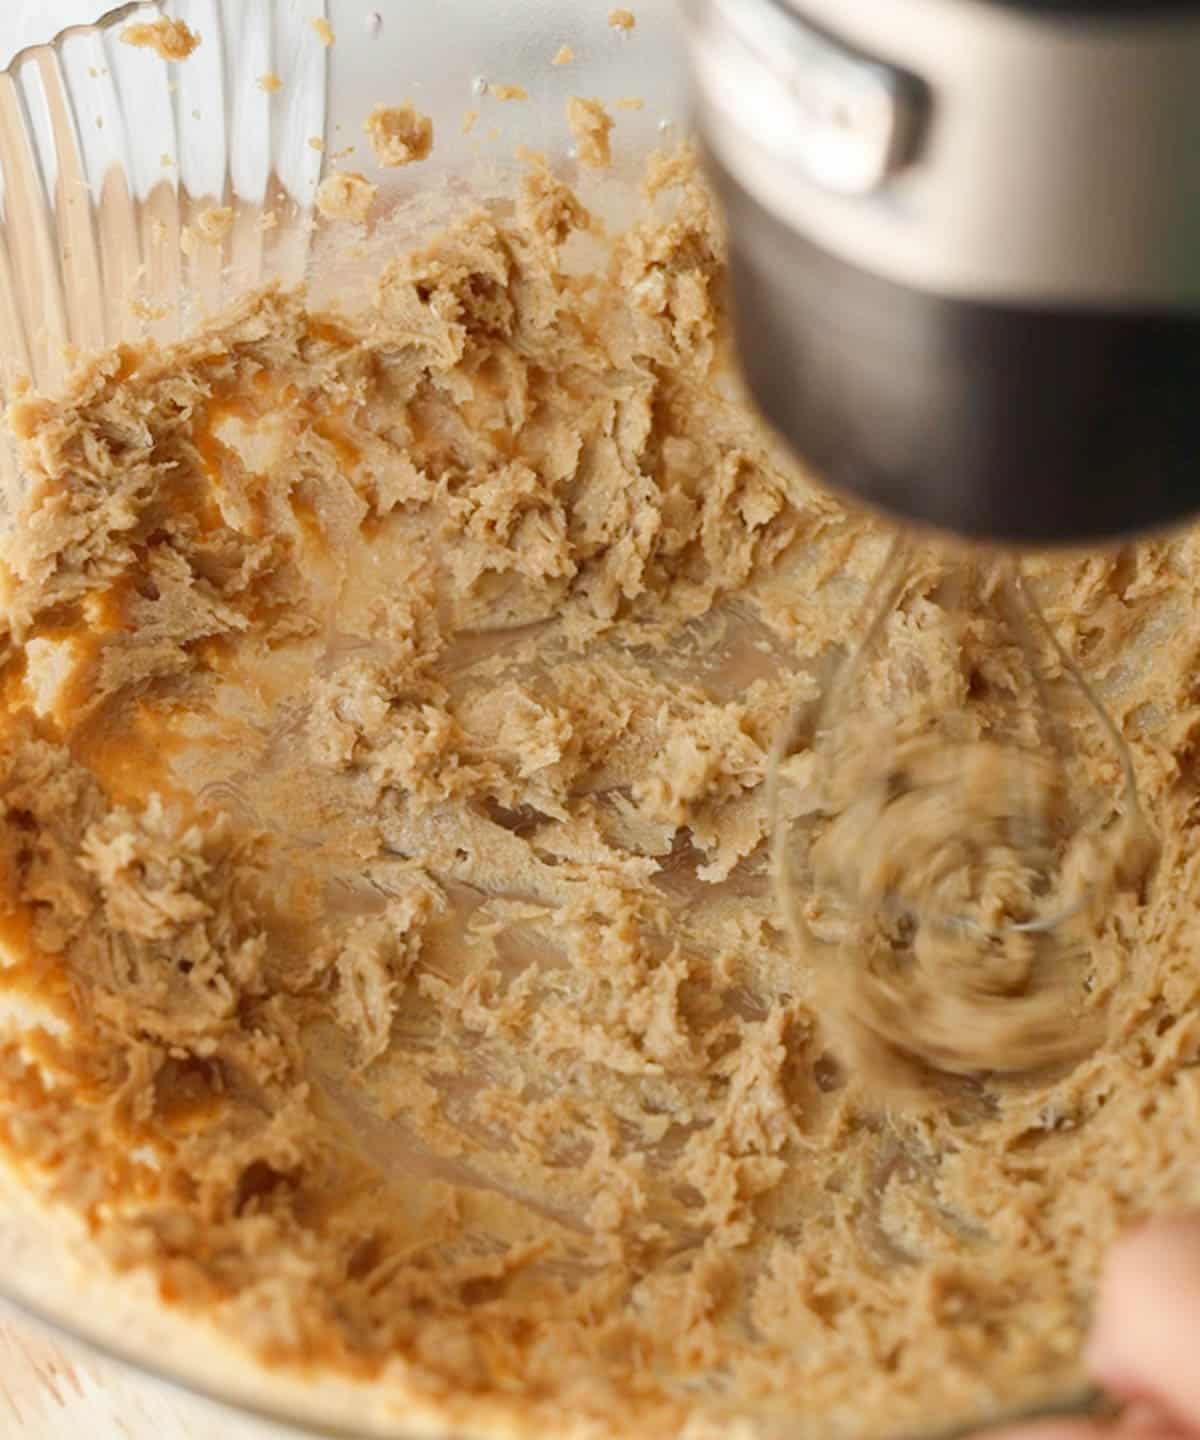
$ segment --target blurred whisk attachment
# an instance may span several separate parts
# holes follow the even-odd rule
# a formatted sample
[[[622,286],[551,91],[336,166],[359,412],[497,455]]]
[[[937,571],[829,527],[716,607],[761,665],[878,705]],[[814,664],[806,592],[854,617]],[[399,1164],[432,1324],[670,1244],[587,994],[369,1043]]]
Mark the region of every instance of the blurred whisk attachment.
[[[962,1074],[1027,1071],[1068,1060],[1096,1042],[1099,1017],[1088,997],[1094,918],[1127,875],[1145,836],[1130,753],[1099,699],[1054,635],[1016,558],[1004,555],[945,560],[897,539],[868,598],[857,649],[843,661],[818,708],[798,703],[777,739],[771,774],[774,862],[782,907],[798,951],[811,962],[858,1058],[903,1060],[908,1068]]]

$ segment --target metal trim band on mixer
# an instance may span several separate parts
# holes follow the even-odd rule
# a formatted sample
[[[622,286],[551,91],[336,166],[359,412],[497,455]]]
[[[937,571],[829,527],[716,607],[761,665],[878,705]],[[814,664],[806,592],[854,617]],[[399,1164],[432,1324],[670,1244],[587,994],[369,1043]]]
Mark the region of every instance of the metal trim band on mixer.
[[[701,129],[719,165],[778,220],[845,262],[898,284],[953,298],[1015,304],[1200,311],[1200,4],[1042,7],[963,0],[684,0]]]

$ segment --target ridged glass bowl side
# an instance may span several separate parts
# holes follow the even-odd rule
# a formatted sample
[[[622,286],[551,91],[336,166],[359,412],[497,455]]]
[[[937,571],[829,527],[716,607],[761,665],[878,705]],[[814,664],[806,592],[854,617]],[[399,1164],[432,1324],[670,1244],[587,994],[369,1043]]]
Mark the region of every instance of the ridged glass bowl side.
[[[308,141],[325,136],[328,50],[315,41],[310,19],[325,12],[321,1],[246,4],[244,0],[184,0],[168,5],[133,3],[22,52],[0,76],[0,383],[6,396],[27,380],[46,392],[61,385],[76,355],[143,338],[170,341],[186,333],[196,317],[269,280],[294,283],[303,277],[310,243],[312,205],[322,166],[322,152]],[[166,15],[184,19],[204,40],[185,64],[166,63],[154,50],[127,45],[121,37],[130,22],[151,22]],[[184,234],[209,210],[232,210],[228,233],[189,247]],[[11,454],[4,454],[7,484],[16,480]],[[267,75],[280,77],[277,90],[263,86]]]

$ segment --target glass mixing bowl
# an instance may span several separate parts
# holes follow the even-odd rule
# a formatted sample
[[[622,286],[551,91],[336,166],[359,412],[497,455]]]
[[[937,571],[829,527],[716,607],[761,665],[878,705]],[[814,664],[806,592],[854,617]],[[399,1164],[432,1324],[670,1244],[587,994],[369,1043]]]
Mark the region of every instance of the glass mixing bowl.
[[[565,160],[570,145],[562,111],[569,95],[643,96],[645,108],[621,112],[617,163],[611,175],[586,179],[587,203],[612,224],[633,214],[636,178],[646,154],[685,117],[686,93],[673,0],[638,0],[635,34],[608,25],[606,0],[431,0],[178,0],[170,5],[130,4],[98,20],[94,0],[9,1],[0,31],[24,48],[0,77],[0,384],[7,394],[27,379],[48,393],[61,386],[74,357],[124,341],[177,339],[239,296],[270,281],[308,284],[315,298],[347,295],[370,282],[370,266],[313,222],[316,188],[336,153],[358,142],[353,162],[381,185],[388,245],[410,243],[465,200],[505,195],[522,144]],[[0,1198],[0,1288],[10,1301],[73,1338],[146,1372],[314,1434],[358,1436],[438,1434],[437,1415],[391,1412],[364,1387],[326,1377],[307,1384],[264,1371],[215,1335],[204,1338],[135,1284],[110,1282],[79,1260],[85,1237],[70,1235],[8,1185]],[[438,132],[432,165],[380,173],[365,152],[361,126],[373,103],[408,98],[434,117]],[[180,67],[119,42],[123,24],[165,14],[183,19],[204,36],[200,50]],[[182,229],[213,203],[233,208],[235,222],[222,244],[181,255]],[[527,102],[507,105],[488,93],[488,82],[525,86]],[[12,452],[2,441],[0,471],[10,496],[21,483]],[[548,59],[565,43],[576,52],[575,64],[555,69]],[[337,43],[315,44],[312,21],[327,19]],[[268,92],[258,81],[270,71],[282,82]],[[468,133],[462,119],[472,109],[480,116]],[[1069,1397],[1063,1408],[1078,1408],[1088,1397]],[[278,220],[271,229],[259,223],[269,210]]]

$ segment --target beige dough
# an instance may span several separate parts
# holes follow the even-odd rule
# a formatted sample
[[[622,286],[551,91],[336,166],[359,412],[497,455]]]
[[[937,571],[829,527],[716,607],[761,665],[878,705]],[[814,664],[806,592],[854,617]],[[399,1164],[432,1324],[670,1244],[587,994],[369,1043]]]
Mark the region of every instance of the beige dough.
[[[1075,1013],[1089,1044],[1039,1074],[949,1073],[900,1104],[852,1064],[837,1010],[786,938],[769,875],[765,781],[771,744],[795,693],[851,635],[886,537],[811,486],[754,421],[727,375],[719,229],[686,155],[657,164],[653,211],[588,264],[596,230],[578,199],[535,163],[512,209],[471,215],[428,247],[389,263],[365,314],[310,313],[301,296],[268,290],[183,345],[116,351],[86,368],[63,398],[23,397],[12,412],[27,481],[3,548],[0,678],[8,705],[0,745],[0,993],[49,1011],[45,1029],[1,1032],[0,1150],[35,1194],[93,1220],[97,1263],[158,1276],[164,1303],[213,1321],[279,1370],[331,1369],[440,1412],[450,1432],[609,1436],[893,1436],[1071,1388],[1100,1256],[1121,1227],[1149,1211],[1200,1199],[1200,967],[1197,962],[1200,549],[1195,532],[1101,557],[1063,557],[1033,568],[1050,622],[1098,686],[1132,750],[1161,857],[1093,915]],[[896,665],[923,654],[971,704],[970,674],[989,653],[986,623],[946,630],[948,561],[931,557],[897,604]]]
[[[182,20],[164,17],[152,22],[138,22],[127,25],[121,32],[121,41],[134,47],[153,49],[163,60],[177,62],[185,60],[200,46],[202,37],[195,32]]]
[[[417,111],[411,103],[394,107],[379,105],[373,108],[364,126],[377,161],[383,167],[393,168],[406,166],[426,159],[433,151],[434,129],[431,117]]]
[[[611,132],[615,123],[600,100],[574,96],[568,99],[566,112],[569,127],[575,140],[579,163],[587,169],[606,169],[612,163]]]
[[[233,229],[235,217],[232,207],[208,206],[198,214],[194,224],[185,226],[180,236],[180,249],[187,255],[197,255],[207,246],[220,246]]]
[[[327,219],[365,223],[377,196],[378,188],[359,172],[347,171],[333,171],[322,180],[317,189],[316,204],[319,213]]]

